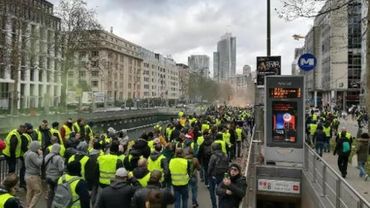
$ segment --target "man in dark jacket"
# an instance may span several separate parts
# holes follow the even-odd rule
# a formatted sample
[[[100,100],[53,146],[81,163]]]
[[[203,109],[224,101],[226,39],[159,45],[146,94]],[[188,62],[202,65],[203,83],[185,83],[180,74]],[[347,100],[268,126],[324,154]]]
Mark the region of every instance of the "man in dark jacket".
[[[211,146],[213,141],[211,137],[210,135],[209,137],[208,131],[205,131],[203,134],[204,140],[205,138],[204,142],[200,145],[198,155],[198,160],[200,161],[204,174],[204,178],[202,178],[204,181],[206,186],[208,186],[208,175],[207,173],[208,169],[208,165],[210,158],[212,154],[212,148]]]
[[[221,149],[221,145],[218,143],[213,143],[212,145],[212,149],[213,153],[210,159],[207,172],[209,179],[209,188],[210,196],[213,208],[217,208],[216,193],[216,186],[222,181],[224,173],[228,170],[228,160],[227,155],[223,153]],[[225,160],[227,164],[223,164]]]
[[[49,128],[48,127],[48,121],[44,119],[39,127],[40,128],[35,129],[36,134],[37,132],[37,137],[41,139],[41,146],[43,151],[45,152],[46,148],[51,145],[51,137],[52,135]]]
[[[147,167],[147,160],[144,158],[140,158],[138,162],[138,167],[136,167],[133,171],[133,175],[140,185],[142,187],[146,187],[150,177],[150,172]]]
[[[240,203],[242,199],[245,195],[247,186],[245,177],[241,175],[241,169],[239,165],[235,164],[231,164],[228,172],[229,176],[224,178],[222,182],[219,185],[216,192],[219,197],[219,208],[238,208]]]
[[[131,198],[132,198],[136,190],[136,188],[129,183],[128,180],[128,171],[124,168],[119,168],[116,172],[116,177],[115,179],[108,187],[104,188],[100,197],[98,200],[98,208],[103,208],[124,207],[128,206],[131,202]]]
[[[24,207],[21,204],[21,203],[18,198],[15,197],[16,190],[15,188],[17,184],[18,180],[17,176],[15,173],[11,173],[7,175],[0,186],[0,204],[2,208],[20,208]]]
[[[167,207],[167,205],[175,203],[174,202],[174,197],[172,193],[168,190],[166,189],[161,189],[160,178],[161,180],[162,174],[159,170],[153,170],[155,171],[151,172],[150,179],[149,179],[147,187],[142,189],[138,189],[135,193],[132,199],[131,204],[131,208],[145,208],[145,203],[147,199],[148,195],[148,193],[152,190],[159,190],[162,194],[162,202],[163,208]]]
[[[343,178],[345,178],[347,174],[347,169],[348,161],[351,151],[352,142],[352,138],[350,134],[348,133],[347,132],[345,128],[342,128],[341,134],[340,132],[338,135],[336,141],[336,146],[333,155],[338,154],[338,158],[337,163],[338,163],[338,167],[341,173]]]

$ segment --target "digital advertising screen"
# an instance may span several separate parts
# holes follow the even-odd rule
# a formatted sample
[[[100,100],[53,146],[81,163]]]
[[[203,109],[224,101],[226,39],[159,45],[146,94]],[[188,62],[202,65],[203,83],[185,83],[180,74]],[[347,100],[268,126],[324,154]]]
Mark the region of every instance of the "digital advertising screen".
[[[272,142],[291,143],[297,143],[297,102],[291,101],[272,101]]]

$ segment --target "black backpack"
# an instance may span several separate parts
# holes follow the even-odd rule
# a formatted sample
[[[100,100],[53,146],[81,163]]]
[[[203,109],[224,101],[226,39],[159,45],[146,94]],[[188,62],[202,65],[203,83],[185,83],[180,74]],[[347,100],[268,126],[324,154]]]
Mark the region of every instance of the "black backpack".
[[[229,165],[229,160],[227,156],[223,154],[222,153],[222,157],[221,155],[217,155],[217,158],[215,164],[215,175],[218,176],[223,176],[226,171],[227,173]]]

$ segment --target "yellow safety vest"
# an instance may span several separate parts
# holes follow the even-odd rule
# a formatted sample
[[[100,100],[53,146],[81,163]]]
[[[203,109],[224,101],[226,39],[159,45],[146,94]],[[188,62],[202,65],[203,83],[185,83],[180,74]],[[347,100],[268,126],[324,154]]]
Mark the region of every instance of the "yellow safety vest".
[[[59,142],[60,145],[64,145],[64,143],[60,133],[59,130],[52,128],[50,128],[50,132],[53,137],[54,134],[58,134],[57,135]]]
[[[80,177],[76,176],[72,176],[68,174],[66,174],[62,176],[58,179],[58,185],[64,184],[63,183],[63,179],[68,182],[69,181],[77,177],[79,179],[74,181],[70,184],[70,188],[72,195],[72,201],[74,202],[71,207],[72,208],[79,208],[81,207],[79,197],[77,193],[76,194],[76,189],[77,185],[81,179]]]
[[[318,116],[315,114],[313,114],[312,117],[312,121],[317,121],[318,120]]]
[[[177,186],[182,186],[187,185],[189,181],[188,168],[188,160],[183,158],[174,158],[170,160],[169,166],[169,170],[171,175],[172,185]]]
[[[148,144],[147,142],[149,149],[150,147],[150,151],[153,152],[155,151],[154,144],[154,140],[150,140],[152,141],[148,141]]]
[[[317,126],[317,124],[310,124],[309,127],[309,132],[311,133],[309,134],[313,136],[315,133],[317,129],[318,124]]]
[[[220,140],[216,140],[212,143],[219,143],[221,145],[221,149],[223,153],[227,155],[226,143],[224,141]]]
[[[351,134],[348,132],[347,131],[345,137],[350,140],[351,138]],[[341,137],[341,133],[338,133],[338,136]]]
[[[209,130],[210,126],[207,124],[202,124],[201,129],[202,134],[205,130]]]
[[[148,159],[148,169],[151,173],[153,170],[157,170],[161,172],[162,173],[161,182],[165,181],[164,180],[163,172],[163,168],[161,167],[161,163],[162,159],[163,159],[167,158],[163,155],[161,155],[156,159],[158,160],[153,161],[150,156]]]
[[[326,137],[330,137],[330,129],[332,128],[328,127],[325,127],[324,125],[323,130],[323,131]]]
[[[72,131],[71,130],[67,125],[63,125],[63,127],[65,130],[65,135],[64,139],[67,140],[71,139],[70,138],[70,135]]]
[[[184,127],[186,123],[186,118],[182,117],[179,119],[179,121],[180,125]]]
[[[148,182],[150,178],[150,172],[146,174],[143,178],[137,179],[137,180],[141,186],[142,187],[146,187]]]
[[[166,136],[168,140],[169,140],[171,136],[173,131],[174,131],[174,128],[166,128]]]
[[[5,194],[1,194],[0,197],[0,208],[4,208],[5,204],[7,201],[8,200],[11,198],[15,197],[13,196],[12,195],[8,193],[3,193]]]
[[[35,131],[37,135],[37,139],[40,143],[41,145],[42,143],[42,134],[38,129],[34,129],[34,131]]]
[[[100,174],[99,181],[101,184],[108,185],[111,183],[111,179],[113,179],[114,178],[117,167],[118,156],[116,155],[106,154],[108,155],[103,155],[98,157],[97,161],[99,165],[99,172]]]
[[[60,149],[59,154],[60,156],[64,157],[65,149],[64,145],[60,145]],[[50,153],[52,149],[52,145],[51,145],[47,147],[49,151]]]
[[[204,140],[204,137],[203,136],[199,136],[197,139],[198,148],[201,144],[203,144]]]
[[[230,141],[230,132],[229,134],[228,129],[226,132],[222,133],[223,137],[223,140],[230,148],[232,145]]]
[[[236,140],[240,142],[241,140],[242,142],[242,129],[240,128],[236,128],[235,132],[236,132],[237,139]]]
[[[76,122],[74,122],[72,126],[73,130],[75,133],[79,133],[80,131],[80,127],[78,123]]]
[[[195,118],[193,118],[189,120],[190,125],[192,125],[192,124],[197,122],[197,119]]]
[[[86,124],[84,127],[85,131],[85,135],[88,131],[89,133],[87,136],[91,139],[95,138],[94,137],[92,129],[89,125]]]
[[[87,162],[89,159],[89,157],[84,155],[80,160],[79,163],[80,161],[81,169],[81,175],[85,180],[85,166]],[[75,156],[77,155],[73,155],[69,158],[68,163],[74,162],[72,161],[75,161]]]
[[[15,154],[16,158],[18,158],[22,155],[21,150],[21,144],[22,142],[21,137],[17,129],[12,129],[14,130],[10,131],[5,139],[5,142],[6,146],[2,153],[7,156],[10,157],[10,140],[13,135],[15,135],[17,139],[18,142],[15,150]]]

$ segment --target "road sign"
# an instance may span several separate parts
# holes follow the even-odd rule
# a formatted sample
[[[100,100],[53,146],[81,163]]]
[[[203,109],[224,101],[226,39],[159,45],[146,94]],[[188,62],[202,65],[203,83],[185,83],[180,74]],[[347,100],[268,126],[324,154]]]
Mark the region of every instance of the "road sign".
[[[316,66],[317,64],[317,60],[315,56],[309,53],[305,53],[300,56],[298,60],[298,66],[304,71],[309,71],[313,70]]]

